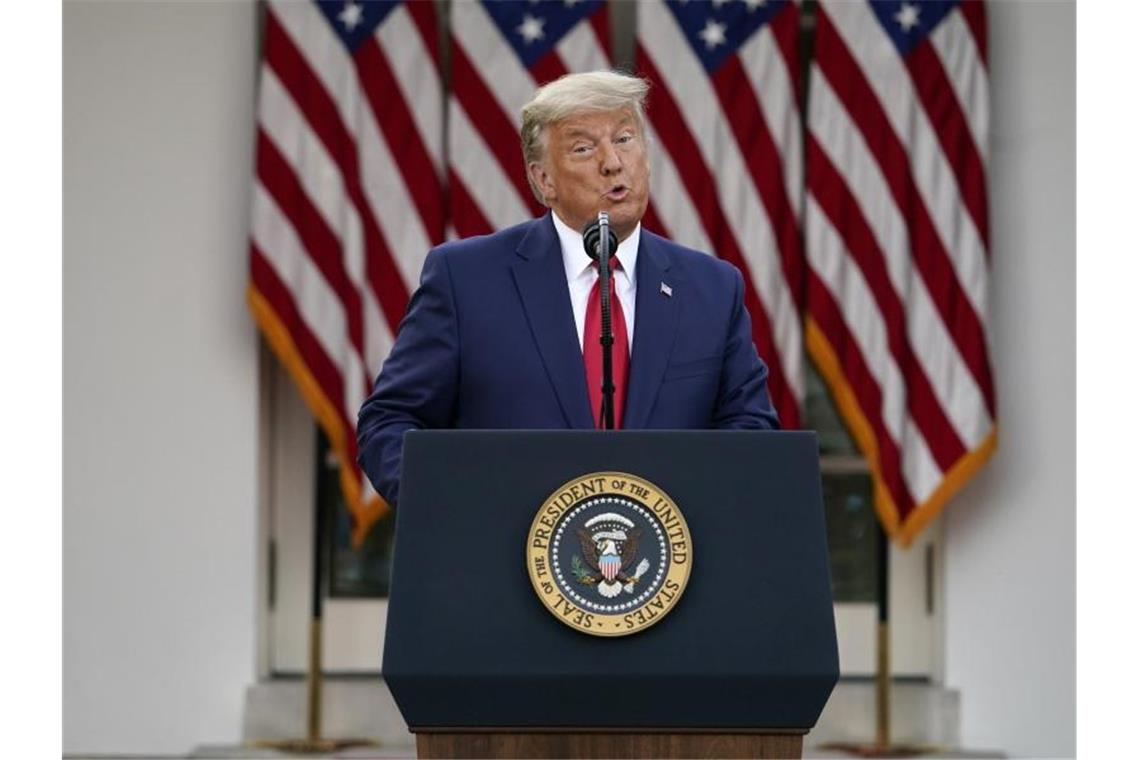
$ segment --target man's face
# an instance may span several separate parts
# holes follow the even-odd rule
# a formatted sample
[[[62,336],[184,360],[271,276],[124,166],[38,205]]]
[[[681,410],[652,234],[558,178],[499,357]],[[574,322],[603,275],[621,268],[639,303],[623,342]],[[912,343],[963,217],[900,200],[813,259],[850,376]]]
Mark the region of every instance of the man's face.
[[[612,111],[583,113],[571,116],[547,126],[545,161],[531,163],[528,170],[549,205],[567,225],[580,231],[601,211],[608,212],[612,228],[621,241],[630,235],[644,214],[648,203],[650,170],[644,139],[631,108]]]

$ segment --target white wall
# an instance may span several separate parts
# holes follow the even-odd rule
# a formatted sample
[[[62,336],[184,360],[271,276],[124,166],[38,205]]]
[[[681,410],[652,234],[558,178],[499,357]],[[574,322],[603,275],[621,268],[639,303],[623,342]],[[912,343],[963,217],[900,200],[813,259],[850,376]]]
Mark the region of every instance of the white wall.
[[[257,33],[252,3],[68,3],[64,6],[64,353],[64,752],[184,753],[197,744],[239,741],[244,689],[256,676],[257,341],[243,300]]]
[[[964,746],[1000,749],[1017,756],[1073,756],[1075,748],[1075,10],[1070,3],[995,2],[990,4],[990,65],[994,121],[990,173],[993,260],[992,331],[997,380],[1000,439],[996,458],[945,512],[946,566],[946,675],[948,685],[961,690],[962,738]]]

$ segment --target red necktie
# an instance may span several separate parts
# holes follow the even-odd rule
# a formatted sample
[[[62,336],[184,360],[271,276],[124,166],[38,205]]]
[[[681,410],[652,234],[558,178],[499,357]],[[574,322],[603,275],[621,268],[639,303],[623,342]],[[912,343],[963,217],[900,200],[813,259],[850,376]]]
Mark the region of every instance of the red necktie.
[[[601,416],[602,390],[601,304],[600,279],[598,276],[589,294],[585,318],[583,341],[583,351],[588,391],[596,427],[603,428]],[[612,364],[614,387],[614,429],[621,429],[628,382],[629,362],[629,352],[627,331],[622,307],[613,284],[613,273],[621,265],[616,257],[611,257],[611,276],[610,301],[612,330],[614,340],[612,350]]]

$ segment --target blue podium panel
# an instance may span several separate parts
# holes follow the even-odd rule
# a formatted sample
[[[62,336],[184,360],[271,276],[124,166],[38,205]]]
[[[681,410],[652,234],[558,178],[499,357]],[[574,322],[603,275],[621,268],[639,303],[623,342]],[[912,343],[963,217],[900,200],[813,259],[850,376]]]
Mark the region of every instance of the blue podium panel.
[[[838,677],[838,661],[815,434],[803,432],[687,431],[419,431],[407,433],[382,674],[412,730],[445,727],[746,729],[809,729],[816,721]],[[545,608],[531,584],[526,565],[527,536],[539,508],[564,482],[598,471],[623,471],[652,482],[670,496],[686,517],[691,538],[691,572],[685,592],[668,615],[650,627],[620,639],[591,636],[564,625]]]

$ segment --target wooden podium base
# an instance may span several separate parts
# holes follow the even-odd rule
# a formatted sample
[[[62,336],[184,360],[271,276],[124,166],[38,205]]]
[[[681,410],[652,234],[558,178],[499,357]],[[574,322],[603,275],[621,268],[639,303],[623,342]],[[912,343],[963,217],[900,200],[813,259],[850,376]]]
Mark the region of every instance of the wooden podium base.
[[[803,732],[766,733],[670,732],[638,733],[625,731],[584,729],[573,733],[496,730],[477,732],[423,731],[415,733],[418,758],[744,758],[800,758],[802,754]]]

